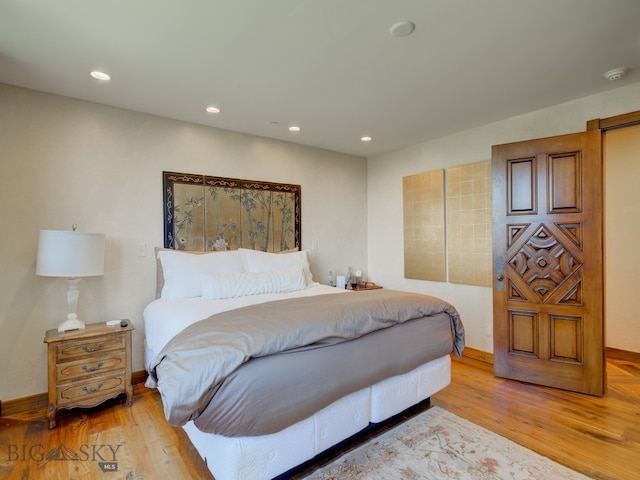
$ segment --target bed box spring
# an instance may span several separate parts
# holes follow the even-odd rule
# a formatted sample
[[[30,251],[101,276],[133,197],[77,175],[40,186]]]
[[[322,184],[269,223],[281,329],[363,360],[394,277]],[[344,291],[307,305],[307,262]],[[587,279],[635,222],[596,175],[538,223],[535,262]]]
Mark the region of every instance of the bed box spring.
[[[183,428],[217,480],[269,480],[311,459],[334,445],[366,428],[371,423],[377,423],[393,416],[429,397],[449,385],[451,376],[451,360],[449,355],[444,355],[407,373],[390,378],[339,399],[315,414],[274,434],[248,437],[230,437],[202,432],[190,421]]]

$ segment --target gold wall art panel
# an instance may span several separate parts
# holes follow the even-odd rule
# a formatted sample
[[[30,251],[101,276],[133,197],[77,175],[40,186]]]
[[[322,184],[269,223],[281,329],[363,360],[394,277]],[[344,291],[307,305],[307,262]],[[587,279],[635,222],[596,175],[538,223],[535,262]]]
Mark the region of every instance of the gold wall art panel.
[[[164,230],[164,248],[194,251],[215,251],[245,248],[270,252],[278,252],[301,248],[301,216],[300,185],[286,184],[170,172],[163,172]]]
[[[444,170],[437,170],[429,172],[403,177],[403,219],[404,241],[404,275],[407,278],[446,282],[444,184]]]
[[[452,283],[491,287],[492,283],[492,181],[490,160],[449,168],[447,172],[447,222],[448,280]]]
[[[403,177],[404,276],[407,278],[491,287],[492,273],[492,181],[490,160],[450,168],[446,170],[438,170]]]

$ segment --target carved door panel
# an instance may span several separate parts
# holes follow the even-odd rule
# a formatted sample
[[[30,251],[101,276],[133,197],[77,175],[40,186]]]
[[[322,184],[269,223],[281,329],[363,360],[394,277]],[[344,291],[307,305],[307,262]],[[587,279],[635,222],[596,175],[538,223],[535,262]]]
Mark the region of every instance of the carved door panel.
[[[594,395],[602,395],[605,388],[603,294],[603,174],[600,130],[496,146],[492,152],[494,234],[493,239],[494,273],[494,372],[497,376]]]

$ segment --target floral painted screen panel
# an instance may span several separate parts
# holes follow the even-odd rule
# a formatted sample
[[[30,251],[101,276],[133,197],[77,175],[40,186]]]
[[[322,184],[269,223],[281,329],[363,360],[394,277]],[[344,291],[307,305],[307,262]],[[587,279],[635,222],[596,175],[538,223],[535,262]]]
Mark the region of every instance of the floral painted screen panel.
[[[233,250],[239,247],[271,252],[277,252],[301,248],[301,216],[300,185],[285,184],[170,172],[163,172],[164,204],[164,247],[181,250],[200,251]]]

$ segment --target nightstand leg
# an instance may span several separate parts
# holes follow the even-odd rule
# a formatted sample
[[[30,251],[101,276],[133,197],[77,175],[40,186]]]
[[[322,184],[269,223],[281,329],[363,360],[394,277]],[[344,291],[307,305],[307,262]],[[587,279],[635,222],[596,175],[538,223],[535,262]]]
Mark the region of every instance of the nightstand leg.
[[[55,406],[50,404],[48,407],[47,416],[49,424],[49,429],[54,429],[56,426],[56,421],[55,417],[56,411]]]
[[[127,406],[131,407],[132,405],[133,392],[133,388],[132,386],[128,386],[126,390],[126,400]]]

